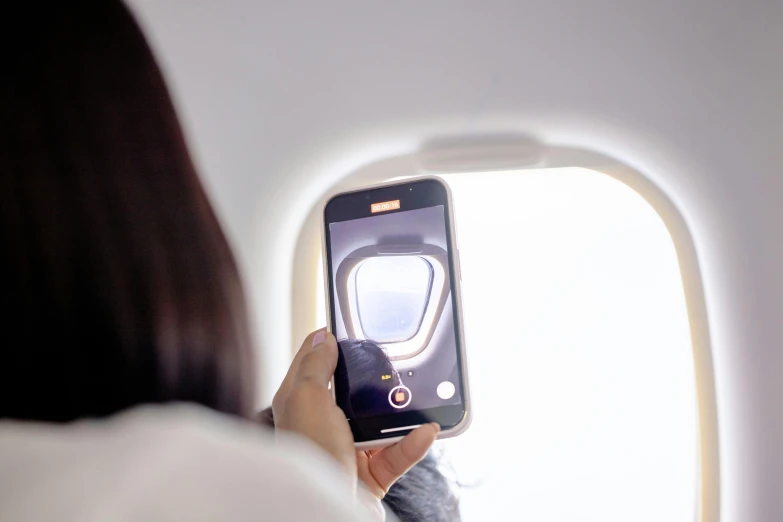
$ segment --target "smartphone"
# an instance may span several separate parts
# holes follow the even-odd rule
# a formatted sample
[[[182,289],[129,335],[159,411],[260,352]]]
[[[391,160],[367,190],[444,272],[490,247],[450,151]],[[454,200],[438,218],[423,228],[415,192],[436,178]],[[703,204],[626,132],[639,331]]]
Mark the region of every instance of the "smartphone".
[[[465,343],[461,302],[459,256],[456,242],[452,196],[446,182],[434,177],[418,177],[334,195],[325,205],[323,215],[323,237],[325,281],[330,331],[335,335],[339,346],[338,362],[332,385],[337,403],[345,412],[358,449],[383,447],[394,442],[424,423],[435,422],[441,426],[440,439],[456,436],[468,428],[471,417]]]

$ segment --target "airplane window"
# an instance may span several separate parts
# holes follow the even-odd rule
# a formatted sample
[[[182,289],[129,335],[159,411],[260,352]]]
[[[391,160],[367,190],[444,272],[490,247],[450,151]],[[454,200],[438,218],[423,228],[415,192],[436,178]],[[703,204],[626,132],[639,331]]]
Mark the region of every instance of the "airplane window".
[[[409,340],[417,333],[420,327],[431,290],[433,269],[427,261],[417,256],[388,256],[368,258],[356,272],[356,300],[361,327],[365,337],[384,343],[395,343]]]
[[[439,442],[445,470],[458,484],[463,521],[534,520],[541,522],[589,521],[692,522],[696,517],[699,466],[695,374],[683,286],[674,245],[664,223],[652,207],[632,189],[611,177],[587,169],[571,168],[446,175],[456,203],[463,285],[463,299],[474,421],[465,435]],[[319,322],[327,319],[319,301]],[[322,276],[318,296],[323,296]]]
[[[344,321],[336,330],[336,335],[361,339],[373,339],[381,344],[391,360],[399,361],[419,357],[419,364],[429,358],[423,353],[433,336],[450,291],[450,286],[447,281],[448,271],[448,254],[443,248],[427,243],[405,244],[380,244],[374,243],[350,252],[337,266],[335,280],[337,298],[335,306],[345,307]],[[325,321],[324,313],[318,310],[317,319]],[[319,284],[324,282],[319,276]]]

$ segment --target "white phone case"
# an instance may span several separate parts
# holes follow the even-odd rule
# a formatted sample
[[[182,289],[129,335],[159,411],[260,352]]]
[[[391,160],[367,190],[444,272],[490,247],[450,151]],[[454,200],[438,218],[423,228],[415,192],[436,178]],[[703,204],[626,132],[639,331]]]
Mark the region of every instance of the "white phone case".
[[[402,185],[427,179],[435,181],[444,186],[447,194],[449,211],[449,250],[453,253],[454,265],[454,286],[452,290],[456,305],[457,321],[460,340],[460,353],[463,395],[464,415],[461,421],[452,428],[441,431],[437,438],[442,439],[454,437],[466,431],[470,425],[472,420],[469,380],[467,366],[466,343],[462,307],[461,282],[461,264],[457,242],[454,206],[451,190],[448,185],[441,178],[434,176],[419,176],[410,178],[365,186],[355,190],[347,191],[336,194],[327,200],[321,213],[321,235],[324,278],[326,302],[327,330],[332,332],[331,317],[331,297],[329,289],[329,272],[325,228],[325,208],[331,200],[338,196],[379,188],[398,185]],[[395,443],[404,437],[399,436],[355,443],[356,448],[362,450],[376,449],[388,446]],[[335,383],[333,377],[331,386],[333,395],[335,394]]]

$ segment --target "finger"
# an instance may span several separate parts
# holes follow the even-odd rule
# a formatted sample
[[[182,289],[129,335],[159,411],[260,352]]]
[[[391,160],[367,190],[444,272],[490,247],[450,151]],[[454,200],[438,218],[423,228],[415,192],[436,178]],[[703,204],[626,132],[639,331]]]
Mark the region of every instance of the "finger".
[[[329,333],[325,332],[325,339],[319,344],[315,346],[307,353],[303,357],[299,363],[295,378],[295,382],[309,382],[328,387],[335,370],[337,363],[338,354],[337,343],[333,335]]]
[[[376,454],[370,459],[369,464],[370,473],[381,488],[386,492],[399,478],[424,457],[439,433],[440,429],[436,423],[430,423],[415,429],[399,442]]]
[[[325,327],[311,333],[307,336],[294,357],[287,373],[280,386],[276,395],[286,396],[291,387],[297,373],[299,365],[306,354],[310,352],[313,346],[313,341],[316,335],[320,332],[325,332],[326,328]]]

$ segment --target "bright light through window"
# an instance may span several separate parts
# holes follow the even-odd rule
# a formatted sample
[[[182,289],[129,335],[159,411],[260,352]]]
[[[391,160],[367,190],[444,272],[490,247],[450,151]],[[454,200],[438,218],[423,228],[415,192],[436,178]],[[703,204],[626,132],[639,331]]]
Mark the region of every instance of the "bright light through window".
[[[431,291],[433,269],[427,261],[417,256],[387,256],[367,259],[356,272],[356,300],[361,327],[365,337],[383,343],[394,343],[409,340],[418,332]]]
[[[635,191],[608,176],[585,169],[570,168],[532,171],[446,175],[455,197],[463,279],[463,295],[474,421],[467,434],[441,443],[445,462],[464,486],[459,490],[464,521],[525,520],[540,522],[692,522],[695,518],[698,463],[695,378],[683,287],[672,240],[658,214]],[[321,300],[319,320],[326,321]]]

